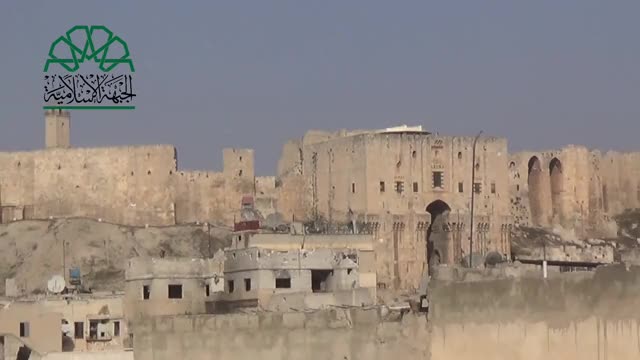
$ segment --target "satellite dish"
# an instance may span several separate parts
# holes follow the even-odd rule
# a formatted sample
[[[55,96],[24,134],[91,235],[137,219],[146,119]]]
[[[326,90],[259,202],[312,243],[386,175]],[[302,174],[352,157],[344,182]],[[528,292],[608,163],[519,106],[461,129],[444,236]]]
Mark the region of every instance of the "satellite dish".
[[[62,292],[65,288],[66,287],[66,283],[64,277],[60,275],[55,275],[48,281],[47,285],[49,292],[56,294],[58,294]]]

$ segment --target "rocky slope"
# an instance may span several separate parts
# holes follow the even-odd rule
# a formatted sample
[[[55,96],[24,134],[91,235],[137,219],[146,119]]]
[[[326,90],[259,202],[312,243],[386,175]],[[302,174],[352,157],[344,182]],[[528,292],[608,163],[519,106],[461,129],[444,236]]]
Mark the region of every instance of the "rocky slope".
[[[21,221],[0,225],[0,295],[4,295],[6,278],[15,278],[18,286],[25,294],[45,292],[48,278],[56,274],[62,275],[66,267],[66,275],[71,267],[80,267],[84,285],[94,290],[105,291],[115,291],[124,289],[124,269],[127,258],[135,256],[159,256],[163,252],[167,256],[202,257],[212,256],[216,251],[230,245],[230,231],[226,229],[193,225],[140,228],[98,222],[93,220],[76,218],[44,221]]]

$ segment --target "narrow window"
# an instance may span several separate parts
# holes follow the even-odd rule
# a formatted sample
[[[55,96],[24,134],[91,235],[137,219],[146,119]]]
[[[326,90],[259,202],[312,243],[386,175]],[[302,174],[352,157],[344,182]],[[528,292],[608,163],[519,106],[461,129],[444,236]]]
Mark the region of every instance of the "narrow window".
[[[280,288],[284,288],[288,289],[291,288],[291,279],[289,278],[276,278],[275,281],[275,286],[277,289]]]
[[[395,191],[400,194],[401,193],[404,191],[404,182],[400,181],[396,181],[395,184]]]
[[[90,323],[89,334],[89,339],[94,339],[92,340],[98,339],[98,321],[96,320],[90,320],[89,323]]]
[[[463,193],[464,191],[464,187],[463,182],[459,182],[458,185],[458,191],[459,193]]]
[[[351,189],[352,193],[355,193],[356,191],[356,184],[354,183],[351,184]]]
[[[29,327],[29,322],[21,322],[20,325],[20,337],[29,337],[30,330]]]
[[[443,185],[444,179],[443,172],[441,171],[435,171],[433,172],[432,173],[432,180],[433,188],[438,188],[442,189],[444,187]]]
[[[458,152],[457,156],[460,161],[462,158],[462,152]]]
[[[413,192],[417,193],[418,191],[418,184],[417,182],[413,182]]]
[[[119,337],[120,335],[120,321],[115,321],[114,324],[114,337]]]
[[[380,191],[381,193],[385,192],[385,183],[384,181],[380,181],[379,186]]]
[[[143,300],[148,300],[150,297],[150,286],[148,285],[144,285],[142,291],[143,296]]]
[[[245,287],[245,291],[247,292],[251,291],[251,279],[247,278],[246,278],[244,280]]]
[[[208,284],[206,285],[205,286],[205,296],[208,297],[210,296],[210,285]]]
[[[83,339],[84,337],[84,322],[80,321],[82,322],[74,322],[74,338],[77,339]]]
[[[229,293],[233,293],[234,291],[234,281],[232,280],[228,280],[227,285],[228,283],[228,289]]]
[[[169,285],[168,286],[168,298],[171,299],[182,299],[182,285],[176,284],[171,284]]]
[[[496,192],[496,185],[495,183],[491,183],[491,194],[495,194]]]
[[[478,193],[477,194],[481,193],[481,183],[474,183],[473,188],[474,193]]]

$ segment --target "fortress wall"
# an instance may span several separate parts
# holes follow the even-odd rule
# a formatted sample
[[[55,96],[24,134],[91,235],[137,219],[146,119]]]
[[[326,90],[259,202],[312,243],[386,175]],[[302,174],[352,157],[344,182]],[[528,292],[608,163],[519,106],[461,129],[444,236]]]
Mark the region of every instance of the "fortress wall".
[[[214,220],[231,224],[239,209],[242,196],[254,194],[253,151],[244,149],[225,149],[225,172],[177,171],[176,153],[174,146],[158,145],[144,146],[95,148],[53,149],[28,152],[0,153],[0,206],[17,206],[26,218],[41,219],[51,217],[89,217],[115,223],[133,225],[169,225]]]
[[[266,218],[267,216],[276,212],[278,202],[276,184],[276,177],[273,176],[255,177],[255,208]]]
[[[309,184],[305,182],[303,174],[303,164],[304,158],[301,140],[290,140],[284,144],[281,156],[278,162],[277,176],[275,181],[277,202],[277,211],[287,220],[293,219],[294,215],[299,219],[309,218],[311,215],[311,200]]]
[[[303,148],[303,156],[305,160],[303,164],[303,174],[311,189],[309,196],[312,209],[317,209],[318,213],[326,219],[343,222],[349,220],[348,211],[350,207],[354,213],[366,213],[365,196],[366,187],[365,174],[365,163],[364,138],[360,136],[355,137],[339,137],[327,142],[319,142],[307,145]],[[317,194],[317,204],[313,204],[313,193]]]
[[[152,359],[156,360],[181,358],[191,359],[219,358],[233,360],[238,359],[295,360],[303,359],[318,360],[341,359],[358,360],[407,358],[412,359],[428,359],[429,336],[425,316],[410,314],[402,315],[394,313],[382,319],[377,309],[335,309],[310,313],[271,313],[156,317],[142,321],[134,327],[134,357],[143,360]]]
[[[218,221],[229,218],[229,214],[226,214],[225,189],[226,180],[224,174],[219,172],[185,171],[179,171],[174,178],[176,203],[176,222],[179,223],[207,222]]]
[[[518,360],[556,359],[560,360],[587,359],[637,359],[640,355],[640,311],[637,306],[637,300],[640,295],[640,267],[633,267],[628,270],[623,266],[612,266],[598,269],[594,274],[568,274],[554,279],[531,278],[509,279],[467,282],[439,281],[431,284],[429,321],[432,327],[431,359],[477,359],[479,353],[484,358]]]
[[[517,223],[524,225],[561,226],[574,231],[578,236],[615,236],[615,225],[612,224],[611,217],[622,212],[626,209],[640,207],[638,188],[640,181],[640,153],[626,153],[610,152],[603,154],[598,151],[592,151],[580,146],[569,146],[562,149],[538,152],[521,152],[510,155],[509,175],[511,204],[511,210],[515,217]],[[557,182],[554,188],[562,190],[554,193],[550,166],[553,160],[558,159],[562,169],[559,186]],[[534,157],[538,159],[541,171],[538,178],[535,172],[529,177],[529,163]]]
[[[117,223],[132,224],[169,225],[174,223],[171,173],[176,170],[175,149],[171,146],[146,146],[103,148],[56,149],[19,153],[1,153],[0,157],[2,164],[0,174],[1,205],[18,205],[32,208],[32,218],[38,218],[73,216],[82,216],[98,218]]]

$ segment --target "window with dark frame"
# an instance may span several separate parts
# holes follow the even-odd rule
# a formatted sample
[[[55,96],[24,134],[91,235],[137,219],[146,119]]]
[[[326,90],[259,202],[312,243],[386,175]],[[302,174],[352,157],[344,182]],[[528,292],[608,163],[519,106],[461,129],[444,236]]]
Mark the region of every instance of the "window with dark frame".
[[[30,333],[29,322],[20,322],[20,327],[19,329],[20,337],[29,337]]]
[[[291,288],[291,278],[276,278],[275,281],[275,288],[280,289],[287,289]]]
[[[404,182],[402,181],[396,181],[395,184],[395,191],[400,194],[404,191]]]
[[[491,183],[491,194],[495,194],[496,192],[496,185],[495,183]]]
[[[182,291],[182,285],[178,284],[169,284],[168,287],[168,298],[171,299],[182,299],[183,296]]]
[[[433,188],[437,188],[442,189],[444,188],[444,175],[442,171],[433,171],[432,174],[432,180]]]
[[[114,321],[113,326],[114,324],[114,337],[119,337],[120,335],[120,321]]]
[[[357,184],[353,183],[351,185],[351,192],[354,193],[356,192],[356,185]]]
[[[80,321],[81,322],[74,322],[74,338],[77,339],[83,339],[84,337],[84,322]]]
[[[229,280],[227,281],[228,289],[229,293],[233,293],[235,289],[234,284],[234,280]]]
[[[481,188],[481,183],[474,183],[473,185],[473,189],[474,193],[478,194],[481,193],[482,189]]]
[[[464,191],[464,187],[463,182],[459,182],[458,185],[458,191],[459,193],[463,193]]]
[[[417,182],[413,182],[413,192],[416,193],[418,192],[418,184]]]
[[[245,287],[245,291],[247,292],[251,291],[251,279],[249,278],[245,278],[244,281]]]
[[[150,286],[148,285],[143,285],[142,293],[143,297],[143,300],[148,300],[150,297]]]
[[[210,286],[211,285],[207,284],[205,286],[205,296],[208,297],[210,296]]]
[[[385,183],[384,181],[380,181],[379,186],[379,190],[381,193],[385,192]]]

